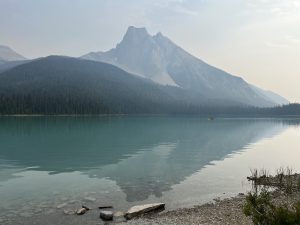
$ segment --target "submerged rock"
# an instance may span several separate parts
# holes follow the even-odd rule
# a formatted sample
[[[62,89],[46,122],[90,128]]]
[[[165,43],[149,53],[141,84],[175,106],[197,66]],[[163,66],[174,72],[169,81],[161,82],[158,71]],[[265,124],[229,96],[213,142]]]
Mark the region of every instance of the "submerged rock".
[[[100,206],[97,208],[102,209],[113,208],[113,206],[109,205],[105,206]]]
[[[74,215],[75,214],[75,210],[64,209],[66,210],[63,211],[65,215]]]
[[[113,212],[111,211],[100,211],[100,218],[106,221],[108,221],[113,219]]]
[[[42,209],[40,208],[38,208],[34,210],[34,213],[37,214],[42,212]]]
[[[86,210],[90,210],[90,208],[86,206],[82,205],[82,208],[85,208]]]
[[[124,217],[125,215],[125,213],[120,211],[118,211],[114,213],[114,217]]]
[[[51,209],[44,211],[44,214],[48,215],[51,214],[55,213],[55,210],[54,209]]]
[[[113,220],[116,222],[125,222],[126,221],[125,214],[126,213],[122,212],[118,211],[119,212],[115,212],[113,215]]]
[[[76,211],[76,213],[77,215],[81,215],[85,214],[88,210],[86,208],[82,208]]]
[[[165,204],[163,203],[155,203],[153,204],[139,205],[131,207],[127,212],[125,215],[125,216],[127,219],[131,219],[136,216],[141,215],[145,213],[152,212],[150,211],[163,210],[165,208]]]
[[[96,198],[88,196],[89,197],[85,197],[84,200],[91,201],[92,202],[96,201]]]
[[[74,200],[70,200],[69,203],[69,204],[73,204],[79,202],[80,202],[80,201],[73,199]]]
[[[59,205],[58,204],[57,209],[60,209],[66,206],[67,204],[68,203],[63,203]]]
[[[31,217],[33,214],[30,212],[22,212],[18,214],[21,216],[24,217]]]

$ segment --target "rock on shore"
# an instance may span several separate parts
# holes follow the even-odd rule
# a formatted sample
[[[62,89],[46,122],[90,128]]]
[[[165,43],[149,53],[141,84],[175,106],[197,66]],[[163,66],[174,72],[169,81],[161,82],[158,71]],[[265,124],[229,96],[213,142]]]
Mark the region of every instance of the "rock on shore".
[[[163,209],[165,208],[165,204],[163,203],[155,203],[153,204],[139,205],[131,207],[124,216],[128,219],[132,219],[132,218],[137,216],[140,215],[153,211]]]
[[[106,221],[109,221],[113,219],[113,212],[111,211],[100,211],[100,218]]]
[[[239,196],[231,199],[221,200],[214,203],[208,204],[203,205],[192,208],[183,209],[179,209],[159,214],[148,214],[138,217],[132,219],[125,223],[120,223],[117,225],[162,225],[160,224],[169,225],[229,225],[253,225],[250,219],[245,216],[242,209],[245,200],[245,196]]]

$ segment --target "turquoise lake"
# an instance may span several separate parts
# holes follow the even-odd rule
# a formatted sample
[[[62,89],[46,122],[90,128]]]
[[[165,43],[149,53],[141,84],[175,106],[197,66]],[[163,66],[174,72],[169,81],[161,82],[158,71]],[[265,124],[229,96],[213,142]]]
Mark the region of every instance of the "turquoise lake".
[[[300,172],[300,119],[263,119],[217,118],[213,121],[198,117],[170,116],[162,117],[61,117],[0,117],[0,221],[7,221],[14,217],[29,217],[40,214],[50,214],[75,205],[88,204],[93,206],[112,205],[117,209],[124,210],[133,205],[144,203],[165,202],[168,210],[211,202],[215,197],[227,197],[234,196],[251,188],[246,179],[252,168],[264,168],[272,172],[281,167],[290,167]]]

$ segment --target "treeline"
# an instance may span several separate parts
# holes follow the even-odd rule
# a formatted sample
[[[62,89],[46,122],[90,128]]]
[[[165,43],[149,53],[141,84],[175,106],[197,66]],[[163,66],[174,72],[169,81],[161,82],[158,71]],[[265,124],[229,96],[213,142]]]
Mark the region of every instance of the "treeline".
[[[54,95],[49,96],[47,95],[2,95],[0,97],[0,115],[25,114],[46,114],[50,115],[61,114],[170,114],[193,113],[199,112],[198,108],[192,105],[181,102],[167,102],[168,99],[160,99],[159,101],[150,97],[145,101],[146,97],[129,96],[125,99],[120,97],[120,99],[106,96],[102,99],[89,96],[84,96],[78,97],[78,96]]]
[[[236,106],[214,106],[196,105],[180,101],[176,102],[156,101],[141,101],[145,98],[140,99],[136,98],[129,101],[111,99],[111,101],[107,99],[95,99],[87,97],[58,95],[48,96],[38,95],[34,96],[30,95],[12,95],[0,94],[0,115],[31,114],[53,115],[64,114],[68,115],[75,114],[81,115],[88,114],[196,114],[208,116],[247,116],[251,117],[270,116],[300,116],[300,104],[293,104],[269,108],[246,107]]]
[[[258,108],[252,109],[248,112],[253,112],[253,114],[262,115],[279,116],[283,115],[288,116],[300,116],[300,104],[294,103],[292,104],[285,105],[281,106],[278,106],[270,108]]]
[[[28,95],[24,96],[16,95],[9,96],[5,95],[0,95],[0,114],[4,115],[19,114],[83,114],[96,113],[100,114],[104,113],[107,114],[112,113],[100,102],[92,102],[87,99],[83,100],[77,99],[76,100],[62,96],[53,97],[41,96],[34,96]]]

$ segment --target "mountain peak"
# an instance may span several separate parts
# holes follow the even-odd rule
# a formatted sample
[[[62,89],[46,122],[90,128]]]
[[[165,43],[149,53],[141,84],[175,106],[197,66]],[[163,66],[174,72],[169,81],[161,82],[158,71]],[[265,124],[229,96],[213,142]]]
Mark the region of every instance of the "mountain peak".
[[[139,28],[130,26],[127,31],[122,41],[114,48],[109,51],[96,54],[85,55],[84,58],[86,58],[113,64],[131,73],[150,79],[155,82],[164,85],[178,86],[190,92],[212,99],[222,99],[243,104],[257,106],[275,106],[278,102],[277,98],[270,98],[269,95],[262,94],[250,87],[250,84],[246,83],[242,78],[234,76],[207,64],[201,60],[193,56],[178,46],[160,32],[154,35],[150,35],[145,28]]]
[[[124,37],[124,40],[133,39],[137,39],[144,38],[150,36],[145,27],[138,28],[133,26],[129,26],[126,33]]]
[[[160,32],[159,32],[154,36],[159,38],[164,37],[162,33]]]
[[[172,42],[169,38],[165,36],[160,32],[157,33],[157,34],[153,36],[153,38],[156,42],[173,47],[178,47],[177,45]]]
[[[148,33],[145,27],[141,27],[129,26],[127,30],[127,32],[136,32],[147,33],[148,35]]]

